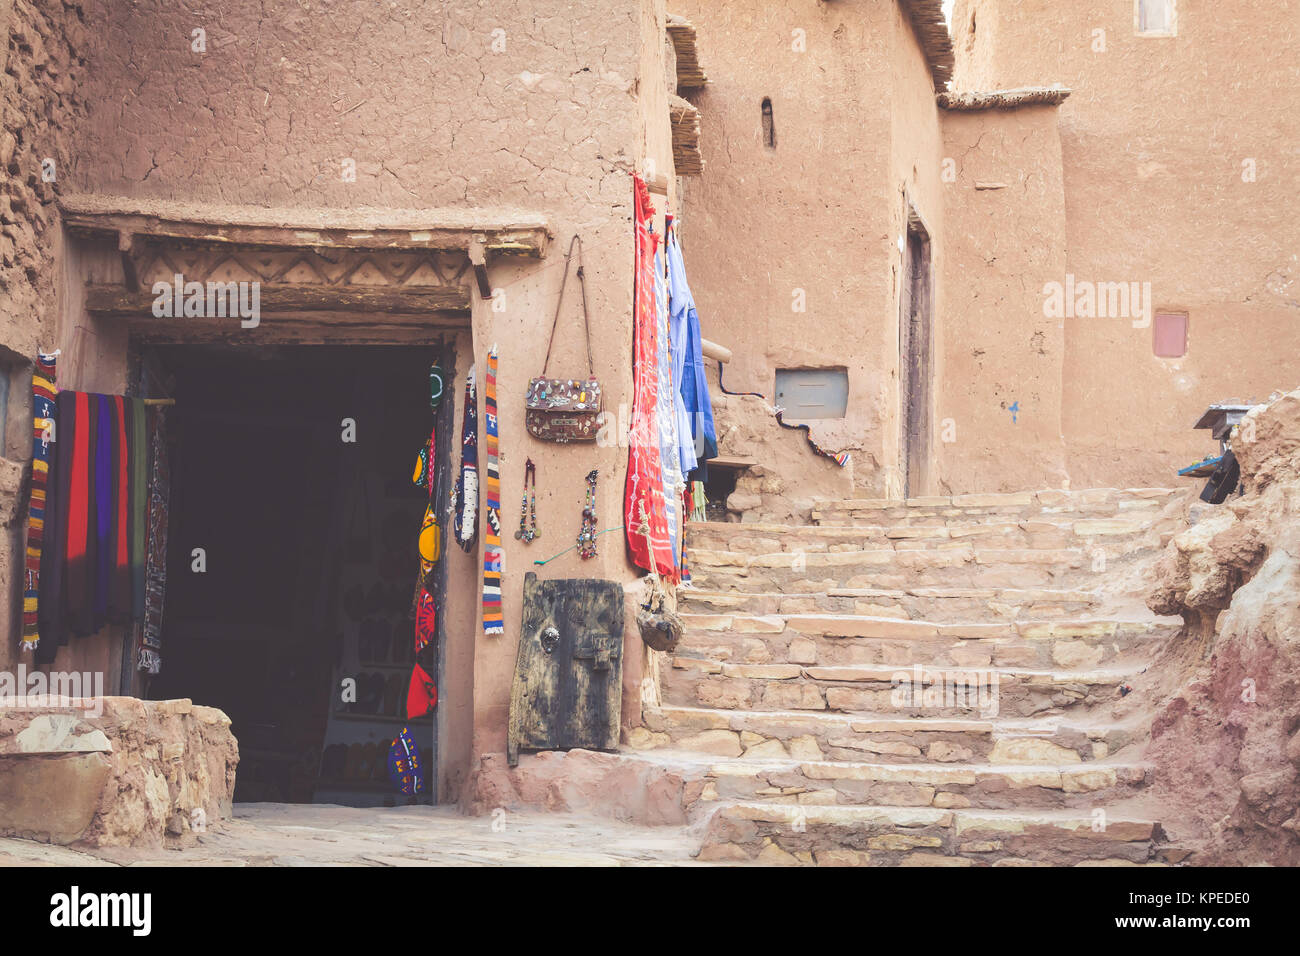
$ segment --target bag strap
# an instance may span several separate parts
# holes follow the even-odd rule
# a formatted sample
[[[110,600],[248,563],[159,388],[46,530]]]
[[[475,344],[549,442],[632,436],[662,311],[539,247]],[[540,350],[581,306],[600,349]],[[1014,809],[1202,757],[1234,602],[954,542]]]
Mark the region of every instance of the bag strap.
[[[581,291],[588,360],[589,375],[594,378],[594,367],[592,359],[589,318],[582,258],[582,244],[580,236],[575,233],[566,256],[564,271],[552,329],[542,375],[545,377],[561,310],[564,292],[575,245],[578,252],[578,260],[577,275]]]

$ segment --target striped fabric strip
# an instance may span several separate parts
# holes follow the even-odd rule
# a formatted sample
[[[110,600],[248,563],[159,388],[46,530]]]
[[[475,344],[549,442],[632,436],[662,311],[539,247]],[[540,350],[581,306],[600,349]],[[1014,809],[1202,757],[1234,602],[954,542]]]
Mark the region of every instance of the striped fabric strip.
[[[484,634],[499,635],[504,633],[504,622],[501,597],[502,553],[500,534],[500,506],[499,443],[497,409],[497,387],[498,347],[494,344],[487,358],[486,380],[484,392],[486,444],[486,517],[488,526],[485,532],[482,609]]]
[[[33,460],[27,536],[22,616],[22,650],[34,650],[39,643],[38,622],[38,601],[41,558],[44,544],[45,515],[51,444],[55,440],[57,380],[57,352],[52,354],[38,353],[33,376],[34,413],[33,418]]]
[[[148,410],[147,437],[149,444],[149,469],[146,529],[144,620],[138,626],[137,669],[156,676],[161,670],[161,622],[165,602],[166,566],[170,497],[170,465],[168,454],[166,407],[156,406]]]
[[[454,531],[458,543],[465,552],[472,551],[477,537],[479,498],[477,443],[478,420],[476,382],[476,368],[471,366],[466,381],[462,428],[460,473],[455,487],[454,520]]]

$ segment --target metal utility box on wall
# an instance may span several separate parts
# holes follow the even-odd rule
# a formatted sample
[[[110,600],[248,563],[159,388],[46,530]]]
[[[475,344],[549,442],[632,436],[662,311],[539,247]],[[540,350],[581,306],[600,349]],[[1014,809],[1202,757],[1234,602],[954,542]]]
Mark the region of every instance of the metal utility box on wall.
[[[846,416],[848,387],[847,369],[778,369],[776,373],[776,405],[786,410],[785,417],[793,421],[820,419],[842,418]]]

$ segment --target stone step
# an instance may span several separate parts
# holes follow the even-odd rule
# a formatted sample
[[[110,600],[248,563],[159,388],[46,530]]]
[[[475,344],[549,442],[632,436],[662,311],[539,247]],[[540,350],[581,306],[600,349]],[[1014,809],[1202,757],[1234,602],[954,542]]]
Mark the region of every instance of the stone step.
[[[844,589],[903,589],[921,587],[1014,588],[1095,588],[1112,571],[1147,552],[1123,546],[1101,546],[1088,551],[1077,548],[1047,549],[974,548],[964,543],[960,547],[920,550],[871,549],[836,552],[773,552],[758,554],[697,549],[689,554],[693,584],[709,590],[782,591],[793,595]]]
[[[688,809],[691,813],[715,801],[760,802],[804,806],[859,805],[902,807],[934,807],[944,809],[1091,808],[1131,797],[1147,782],[1148,769],[1142,765],[1121,763],[1046,765],[941,764],[931,763],[897,764],[872,762],[746,758],[721,760],[708,765],[702,772],[698,803]],[[671,753],[659,753],[655,758],[672,763]]]
[[[1155,863],[1163,835],[1159,823],[1120,809],[1073,810],[948,810],[930,807],[909,808],[872,806],[795,806],[765,802],[722,803],[708,818],[699,860],[795,865],[960,866],[1073,865],[1102,862]]]
[[[1121,724],[1077,725],[1057,719],[902,718],[898,714],[853,716],[822,711],[777,711],[727,710],[665,704],[644,708],[645,727],[633,730],[627,743],[634,750],[671,750],[735,758],[750,754],[782,754],[799,759],[888,762],[892,763],[989,761],[1020,764],[1070,764],[1105,759],[1135,740],[1133,729]]]
[[[688,586],[678,590],[679,608],[685,612],[706,613],[737,613],[753,615],[816,613],[860,614],[944,622],[976,619],[993,620],[1029,617],[1040,619],[1078,615],[1092,610],[1105,600],[1097,590],[1037,588],[1025,589],[920,587],[901,589],[835,588],[815,593],[792,594],[776,591],[720,591]]]
[[[1049,516],[1109,517],[1134,512],[1156,513],[1179,489],[1091,489],[1075,491],[1048,490],[1033,492],[974,494],[910,498],[905,501],[886,499],[816,499],[810,513],[815,524],[847,523],[851,520],[869,520],[884,524],[915,517],[965,518],[977,519],[1011,515],[1024,517]]]
[[[816,501],[811,525],[700,522],[687,528],[692,584],[678,593],[686,634],[660,672],[662,703],[644,708],[645,725],[629,733],[624,750],[681,774],[683,799],[693,815],[705,815],[702,859],[743,862],[896,865],[1072,865],[1157,863],[1160,828],[1134,807],[1150,776],[1138,759],[1147,726],[1107,720],[1124,687],[1181,627],[1182,621],[1152,616],[1124,583],[1127,569],[1155,555],[1170,536],[1160,515],[1176,489],[1092,489],[916,498],[905,501]]]
[[[800,526],[746,523],[706,522],[688,524],[688,557],[691,549],[755,553],[782,551],[806,553],[872,549],[910,550],[952,547],[968,544],[997,548],[1044,548],[1089,547],[1095,542],[1116,544],[1140,539],[1152,531],[1152,514],[1130,513],[1116,516],[1052,520],[1054,516],[1027,518],[993,515],[984,520],[908,514],[885,524],[874,524],[868,518],[857,524]]]
[[[1093,668],[1140,648],[1151,655],[1159,651],[1160,642],[1176,634],[1182,625],[1181,619],[1147,620],[1002,621],[982,624],[929,622],[875,616],[814,614],[794,615],[684,614],[686,633],[676,652],[680,656],[748,664],[791,663],[806,665],[924,665],[956,667]]]
[[[1004,668],[948,668],[775,664],[737,664],[675,655],[661,676],[663,700],[668,703],[726,709],[833,711],[843,713],[895,713],[901,716],[1030,716],[1118,700],[1120,688],[1140,668],[1079,671],[1039,671]]]

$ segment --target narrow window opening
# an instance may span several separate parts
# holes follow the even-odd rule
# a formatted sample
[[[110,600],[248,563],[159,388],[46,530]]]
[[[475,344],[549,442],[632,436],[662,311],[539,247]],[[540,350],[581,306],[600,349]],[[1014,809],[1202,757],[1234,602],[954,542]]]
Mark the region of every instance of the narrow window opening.
[[[1176,19],[1175,0],[1136,0],[1136,31],[1138,35],[1161,37],[1176,36]]]
[[[1187,353],[1188,339],[1189,317],[1187,313],[1162,312],[1155,315],[1153,323],[1153,348],[1155,356],[1163,358],[1181,358]]]
[[[764,98],[761,105],[763,142],[767,148],[776,149],[776,136],[771,98]]]

